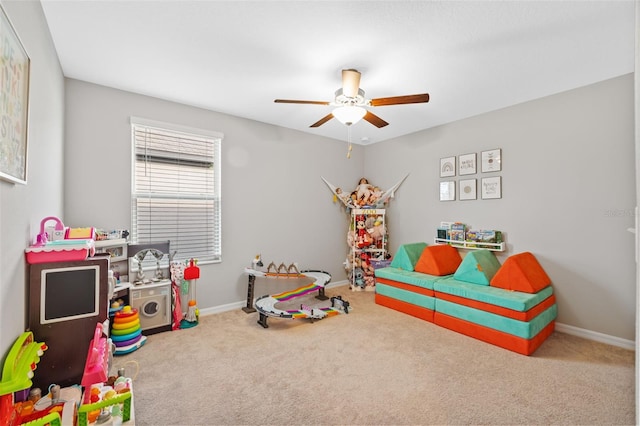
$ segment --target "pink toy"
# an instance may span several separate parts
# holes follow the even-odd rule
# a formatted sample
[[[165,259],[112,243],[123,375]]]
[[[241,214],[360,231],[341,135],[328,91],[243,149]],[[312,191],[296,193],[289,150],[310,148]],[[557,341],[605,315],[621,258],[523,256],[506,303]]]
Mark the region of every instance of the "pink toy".
[[[94,337],[90,343],[81,384],[87,390],[92,384],[107,382],[108,356],[107,339],[103,335],[103,325],[98,323],[94,332]],[[85,391],[85,404],[90,402],[90,392]]]
[[[40,228],[40,232],[37,237],[37,241],[43,245],[50,241],[60,240],[64,238],[65,232],[65,228],[61,220],[56,217],[51,216],[45,218],[41,221]],[[46,231],[46,226],[49,221],[54,221],[55,225],[51,234],[52,235],[48,235]]]
[[[42,220],[40,226],[40,232],[37,236],[35,244],[25,250],[27,262],[31,264],[50,262],[73,261],[85,260],[89,256],[93,256],[95,252],[94,240],[92,238],[88,239],[78,239],[70,240],[64,239],[66,232],[63,223],[57,217],[47,217]],[[46,231],[46,224],[50,221],[54,221],[55,225],[50,239]]]

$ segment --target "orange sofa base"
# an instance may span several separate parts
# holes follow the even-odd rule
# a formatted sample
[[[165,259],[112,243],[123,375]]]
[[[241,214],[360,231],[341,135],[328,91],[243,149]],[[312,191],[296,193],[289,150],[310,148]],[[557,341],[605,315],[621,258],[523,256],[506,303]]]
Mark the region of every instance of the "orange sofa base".
[[[435,298],[444,300],[461,305],[477,309],[520,321],[528,322],[556,303],[555,295],[552,295],[527,311],[522,312],[466,298],[441,292],[435,292]]]
[[[412,285],[389,279],[376,277],[376,282],[378,282],[401,289],[426,296],[435,297],[435,291],[427,288]]]
[[[434,322],[434,311],[426,308],[395,299],[375,293],[375,303],[418,318],[430,322]]]
[[[553,332],[555,328],[555,320],[551,322],[540,331],[537,335],[530,339],[525,339],[480,325],[464,320],[453,317],[439,312],[435,312],[433,322],[438,325],[468,336],[512,351],[524,355],[531,355]]]

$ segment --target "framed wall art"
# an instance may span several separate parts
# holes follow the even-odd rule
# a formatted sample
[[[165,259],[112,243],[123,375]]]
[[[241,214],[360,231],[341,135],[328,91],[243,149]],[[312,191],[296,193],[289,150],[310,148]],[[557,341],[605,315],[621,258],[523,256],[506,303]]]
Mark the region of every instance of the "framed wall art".
[[[441,158],[440,161],[440,177],[450,177],[456,175],[456,156]]]
[[[501,177],[499,176],[494,177],[482,178],[481,185],[482,199],[497,199],[501,198]]]
[[[465,175],[476,174],[476,153],[469,154],[460,155],[458,159],[459,171],[459,176]]]
[[[440,201],[451,201],[455,200],[455,181],[444,181],[439,183],[439,187]]]
[[[492,150],[484,151],[481,154],[481,169],[482,173],[490,172],[501,171],[501,149],[496,149]]]
[[[464,180],[459,180],[459,200],[474,200],[477,198],[476,183],[476,179],[468,179]]]
[[[30,60],[20,40],[3,9],[0,6],[0,72],[2,76],[0,83],[0,118],[4,130],[0,134],[0,178],[6,180],[17,183],[26,184],[27,178],[27,130]]]

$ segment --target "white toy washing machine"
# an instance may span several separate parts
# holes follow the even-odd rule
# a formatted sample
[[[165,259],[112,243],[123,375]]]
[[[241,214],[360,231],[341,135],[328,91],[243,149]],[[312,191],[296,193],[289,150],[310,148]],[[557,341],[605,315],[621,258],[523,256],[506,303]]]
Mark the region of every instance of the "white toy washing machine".
[[[140,321],[140,327],[144,335],[153,334],[159,332],[171,330],[171,280],[163,280],[158,282],[154,282],[147,284],[132,286],[130,290],[130,303],[131,307],[137,310]]]

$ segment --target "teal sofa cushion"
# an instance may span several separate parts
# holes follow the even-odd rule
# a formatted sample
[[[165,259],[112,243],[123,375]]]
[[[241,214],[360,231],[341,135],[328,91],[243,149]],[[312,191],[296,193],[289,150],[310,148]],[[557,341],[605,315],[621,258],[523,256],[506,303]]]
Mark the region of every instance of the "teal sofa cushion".
[[[392,260],[390,266],[402,269],[406,271],[414,271],[414,268],[423,251],[427,244],[423,242],[415,243],[401,245]]]
[[[385,296],[431,310],[435,310],[435,298],[421,294],[402,289],[382,283],[376,283],[376,293]]]
[[[501,266],[498,260],[493,252],[489,250],[475,250],[468,253],[463,259],[460,265],[454,274],[454,278],[457,280],[485,286],[489,286],[491,280]]]
[[[385,268],[375,269],[375,278],[382,278],[432,290],[434,289],[434,282],[442,277],[424,274],[413,271],[408,271],[390,266]]]
[[[553,287],[549,286],[537,293],[527,293],[515,291],[511,291],[489,286],[481,286],[457,280],[453,277],[447,277],[434,282],[433,287],[434,291],[453,295],[521,312],[525,312],[537,305],[553,294]]]

